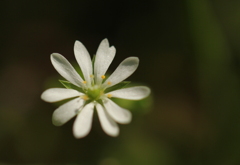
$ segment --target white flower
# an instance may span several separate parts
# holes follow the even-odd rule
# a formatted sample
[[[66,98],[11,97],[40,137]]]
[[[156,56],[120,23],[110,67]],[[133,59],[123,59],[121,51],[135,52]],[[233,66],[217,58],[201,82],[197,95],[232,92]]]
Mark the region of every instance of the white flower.
[[[78,41],[75,42],[74,49],[75,57],[80,67],[84,77],[81,77],[67,60],[61,55],[57,53],[51,54],[51,61],[54,67],[58,72],[58,73],[72,84],[78,87],[79,90],[75,89],[59,88],[54,88],[48,89],[42,93],[41,97],[44,101],[51,102],[55,102],[71,98],[72,100],[62,105],[54,111],[52,119],[54,125],[61,126],[75,116],[77,116],[73,126],[73,133],[76,138],[81,138],[87,135],[90,131],[93,117],[94,107],[96,108],[102,128],[107,135],[116,136],[119,134],[119,128],[117,123],[126,124],[131,121],[131,113],[127,110],[119,106],[111,100],[112,97],[133,100],[139,100],[147,97],[150,93],[150,89],[144,86],[140,86],[125,88],[114,90],[108,90],[115,87],[128,77],[137,69],[140,60],[136,57],[130,57],[124,60],[111,75],[107,78],[105,74],[115,55],[116,51],[114,46],[109,47],[108,39],[104,39],[100,44],[95,57],[94,64],[93,63],[88,52],[83,44]]]

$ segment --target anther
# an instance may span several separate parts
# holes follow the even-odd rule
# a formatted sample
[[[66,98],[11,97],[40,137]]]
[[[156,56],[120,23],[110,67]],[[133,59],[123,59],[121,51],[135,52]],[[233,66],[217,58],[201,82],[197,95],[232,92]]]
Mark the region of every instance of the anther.
[[[94,75],[90,75],[90,78],[94,78]]]
[[[84,95],[80,97],[85,100],[85,101],[89,99],[90,98],[86,95]]]
[[[83,84],[86,84],[88,82],[84,81],[83,80]]]
[[[107,97],[110,98],[112,97],[112,94],[107,94]]]
[[[107,82],[108,85],[112,85],[111,84],[110,80],[109,82]]]
[[[102,75],[101,78],[104,79],[107,77],[104,75]]]

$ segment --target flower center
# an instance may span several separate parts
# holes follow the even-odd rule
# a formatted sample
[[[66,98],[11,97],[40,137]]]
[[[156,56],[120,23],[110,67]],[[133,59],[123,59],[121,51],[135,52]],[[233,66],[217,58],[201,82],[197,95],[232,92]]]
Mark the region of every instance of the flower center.
[[[103,95],[103,91],[100,87],[99,89],[99,86],[96,85],[88,89],[86,93],[89,99],[93,101],[96,100],[101,99],[99,98]]]

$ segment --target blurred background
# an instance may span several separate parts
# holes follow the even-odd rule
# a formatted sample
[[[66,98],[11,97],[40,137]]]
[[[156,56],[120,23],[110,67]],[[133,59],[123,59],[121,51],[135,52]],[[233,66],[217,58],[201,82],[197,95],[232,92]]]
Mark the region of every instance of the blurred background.
[[[0,3],[0,102],[0,164],[54,164],[89,165],[214,165],[236,165],[240,164],[240,67],[240,0],[147,0],[125,0],[119,1],[99,0],[3,0]],[[95,112],[93,127],[89,135],[82,139],[75,139],[72,134],[73,119],[61,127],[55,127],[51,122],[52,113],[59,105],[44,102],[39,98],[44,89],[62,86],[57,79],[62,79],[53,67],[50,61],[50,54],[54,52],[62,54],[73,64],[77,66],[74,58],[73,47],[75,40],[81,41],[86,47],[91,55],[95,54],[99,44],[103,38],[108,38],[111,45],[116,46],[117,52],[116,57],[111,66],[110,71],[114,70],[122,60],[130,56],[138,56],[140,60],[140,65],[137,71],[128,79],[135,83],[149,86],[152,90],[152,95],[145,100],[132,102],[117,100],[121,106],[129,109],[133,114],[133,121],[127,125],[120,125],[120,135],[115,138],[107,136],[102,130]]]

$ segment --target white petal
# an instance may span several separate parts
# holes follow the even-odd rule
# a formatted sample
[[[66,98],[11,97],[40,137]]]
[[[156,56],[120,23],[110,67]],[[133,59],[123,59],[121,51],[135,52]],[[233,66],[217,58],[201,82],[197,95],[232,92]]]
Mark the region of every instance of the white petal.
[[[100,84],[102,81],[101,75],[105,75],[105,74],[110,65],[111,64],[116,52],[116,50],[113,46],[109,48],[109,43],[107,39],[104,39],[100,44],[96,54],[95,62],[94,67],[94,72],[95,76],[96,84]]]
[[[73,128],[73,133],[76,138],[80,138],[84,137],[90,132],[92,124],[92,120],[93,116],[94,104],[92,103],[90,103],[86,105],[79,113],[74,123]]]
[[[82,93],[78,92],[78,91],[73,89],[59,88],[50,88],[52,89],[48,89],[43,92],[41,96],[42,99],[47,102],[55,102],[70,98],[78,96],[83,95]]]
[[[109,114],[115,121],[119,123],[124,124],[130,123],[132,117],[131,112],[123,108],[122,108],[115,103],[111,100],[109,99],[105,99],[103,103],[106,109]]]
[[[119,132],[119,128],[117,124],[109,115],[100,104],[97,104],[96,107],[98,114],[99,118],[102,128],[106,134],[107,134],[114,137],[117,136],[118,136]]]
[[[57,53],[53,53],[52,55],[51,53],[51,61],[54,67],[58,72],[60,75],[73,84],[80,87],[83,86],[83,81],[82,79],[76,71],[68,61],[66,58],[61,55]]]
[[[150,88],[143,86],[137,86],[135,87],[125,88],[117,90],[110,92],[108,93],[111,94],[111,97],[121,98],[123,99],[136,100],[140,100],[146,97],[150,94]]]
[[[107,86],[109,87],[114,85],[124,80],[132,74],[137,68],[139,63],[139,59],[136,57],[130,57],[126,59],[120,63],[120,64],[107,80],[104,83],[104,87]],[[109,82],[112,83],[108,85]]]
[[[84,102],[84,100],[79,98],[76,98],[62,105],[54,111],[52,118],[52,121],[55,126],[60,126],[64,124],[76,115],[81,107],[83,106]]]
[[[89,85],[91,84],[91,80],[90,75],[93,74],[92,68],[92,64],[90,56],[87,50],[83,44],[81,42],[77,41],[76,40],[74,47],[74,51],[75,57],[83,73],[84,77],[87,82],[88,86]]]

